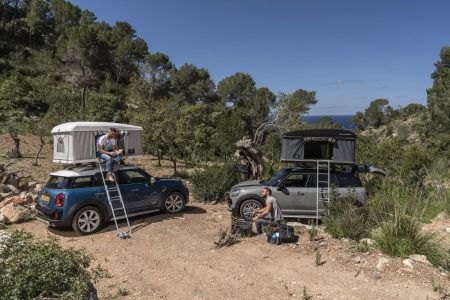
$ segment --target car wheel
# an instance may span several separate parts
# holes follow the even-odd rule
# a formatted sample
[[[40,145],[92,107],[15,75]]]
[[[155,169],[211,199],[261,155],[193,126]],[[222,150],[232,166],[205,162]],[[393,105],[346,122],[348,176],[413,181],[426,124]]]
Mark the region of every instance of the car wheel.
[[[80,234],[82,235],[86,235],[94,233],[99,230],[102,224],[102,217],[100,211],[96,208],[92,206],[88,206],[80,209],[75,215],[72,221],[72,228]]]
[[[183,210],[185,206],[185,201],[183,195],[182,195],[178,192],[172,192],[165,200],[165,211],[169,213],[177,213]]]
[[[248,199],[250,200],[246,200],[241,204],[240,209],[240,216],[243,218],[248,220],[253,219],[255,211],[256,210],[258,210],[262,208],[262,204],[258,201],[254,199]]]

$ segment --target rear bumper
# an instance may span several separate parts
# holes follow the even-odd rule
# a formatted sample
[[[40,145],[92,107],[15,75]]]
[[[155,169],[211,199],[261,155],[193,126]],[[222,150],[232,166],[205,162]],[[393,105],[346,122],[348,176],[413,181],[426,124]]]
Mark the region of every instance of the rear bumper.
[[[39,222],[46,224],[47,226],[54,227],[71,227],[70,220],[65,220],[64,216],[59,220],[52,218],[53,214],[60,211],[56,211],[48,209],[43,207],[38,203],[35,205],[35,209],[37,213],[36,218]]]

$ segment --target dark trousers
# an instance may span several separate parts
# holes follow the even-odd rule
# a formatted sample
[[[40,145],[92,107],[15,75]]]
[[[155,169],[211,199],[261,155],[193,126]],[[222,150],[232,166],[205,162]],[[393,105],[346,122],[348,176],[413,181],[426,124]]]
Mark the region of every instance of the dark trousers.
[[[262,225],[270,225],[274,223],[269,219],[257,219],[255,222],[256,230],[257,234],[262,234]]]

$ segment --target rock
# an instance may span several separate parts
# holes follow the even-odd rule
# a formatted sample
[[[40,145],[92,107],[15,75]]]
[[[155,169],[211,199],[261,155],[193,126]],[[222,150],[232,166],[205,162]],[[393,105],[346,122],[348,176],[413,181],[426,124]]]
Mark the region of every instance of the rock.
[[[32,194],[32,199],[33,203],[37,203],[38,199],[38,194]]]
[[[6,231],[2,230],[0,230],[0,245],[5,241],[10,238],[11,234]]]
[[[356,263],[360,263],[361,261],[361,257],[359,256],[357,256],[354,258],[353,259]]]
[[[5,227],[7,226],[3,223],[0,223],[0,230],[3,229],[7,228]]]
[[[37,186],[37,182],[28,182],[28,190],[32,190]]]
[[[14,203],[10,203],[1,209],[0,212],[5,218],[6,224],[11,224],[20,222],[25,221],[31,218],[32,215],[30,211],[24,207],[16,204]]]
[[[372,273],[372,277],[376,280],[382,279],[381,278],[381,276],[379,272],[375,271]]]
[[[389,263],[389,259],[385,258],[381,257],[383,258],[380,258],[377,264],[376,269],[379,271],[383,271],[383,270],[385,266],[385,265]]]
[[[431,265],[431,263],[430,263],[425,255],[421,255],[415,254],[414,255],[410,255],[409,258],[413,261],[429,265]]]
[[[22,191],[20,194],[20,198],[24,200],[25,200],[25,199],[27,192],[26,191]]]
[[[448,233],[450,233],[450,227],[446,228],[443,230]]]
[[[444,220],[448,219],[448,217],[447,213],[443,212],[439,213],[435,218],[440,220]]]
[[[414,270],[413,261],[410,259],[404,259],[402,262],[403,266],[404,266],[412,270],[413,268]]]
[[[9,192],[12,192],[14,194],[19,194],[19,191],[15,186],[11,185],[7,185],[7,187],[9,190]]]
[[[327,245],[327,242],[323,241],[322,240],[319,244],[319,246],[324,247],[328,246]]]
[[[22,205],[26,204],[26,202],[25,198],[23,199],[19,196],[14,196],[4,199],[4,201],[0,202],[0,209],[8,205],[9,204],[13,203],[18,205]]]
[[[17,188],[21,191],[27,191],[28,189],[28,184],[27,182],[19,181],[17,184]]]
[[[37,184],[34,189],[33,191],[36,193],[39,193],[40,192],[42,188],[42,184]]]
[[[400,268],[398,271],[398,272],[403,273],[411,273],[415,272],[411,269],[407,267],[403,267],[405,268]]]
[[[10,191],[7,185],[5,184],[0,184],[0,192],[3,193],[10,193]]]
[[[0,201],[2,201],[2,200],[11,196],[12,196],[12,193],[8,192],[9,193],[0,193]]]
[[[4,224],[5,222],[5,218],[0,212],[0,224]]]
[[[369,246],[371,246],[375,244],[376,243],[375,240],[368,238],[364,238],[360,240],[360,242],[365,243]]]
[[[33,198],[33,194],[30,192],[28,192],[25,197],[26,204],[30,204],[34,202]]]

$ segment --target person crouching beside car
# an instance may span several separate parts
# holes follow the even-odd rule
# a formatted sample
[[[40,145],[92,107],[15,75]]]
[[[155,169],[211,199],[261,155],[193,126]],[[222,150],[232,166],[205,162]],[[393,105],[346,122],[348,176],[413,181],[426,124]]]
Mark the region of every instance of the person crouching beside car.
[[[122,158],[121,153],[117,148],[117,143],[116,134],[117,132],[115,128],[110,128],[107,133],[99,138],[97,143],[98,147],[98,151],[102,160],[106,161],[106,167],[108,175],[108,181],[114,181],[113,172],[113,168],[115,163],[119,162]]]
[[[262,234],[262,224],[276,224],[280,223],[283,219],[280,208],[278,204],[276,199],[272,195],[272,190],[268,187],[264,187],[261,194],[265,199],[266,204],[262,209],[257,210],[256,215],[253,219],[255,223],[256,229],[257,234]]]

